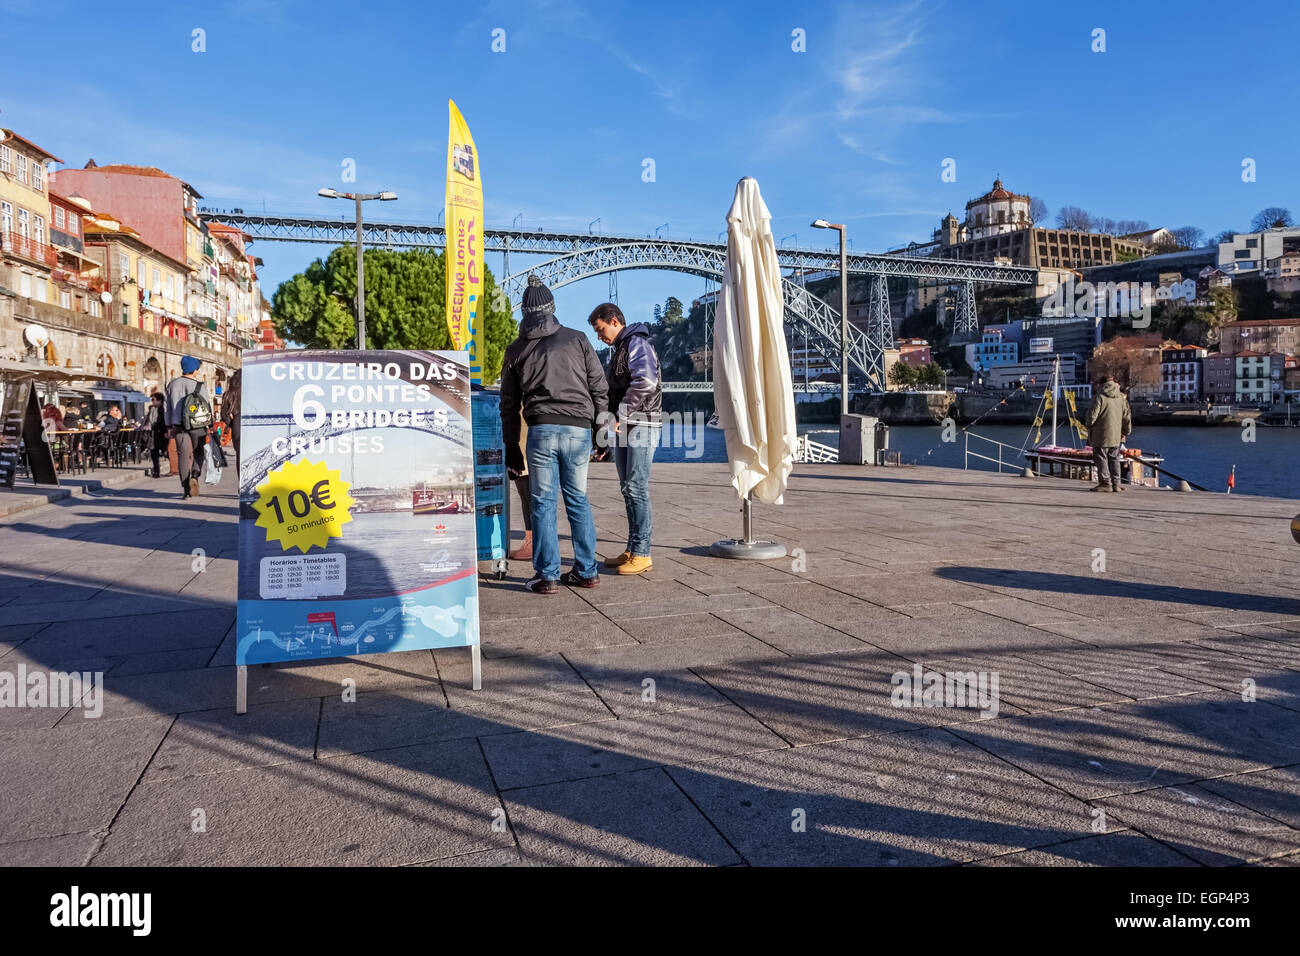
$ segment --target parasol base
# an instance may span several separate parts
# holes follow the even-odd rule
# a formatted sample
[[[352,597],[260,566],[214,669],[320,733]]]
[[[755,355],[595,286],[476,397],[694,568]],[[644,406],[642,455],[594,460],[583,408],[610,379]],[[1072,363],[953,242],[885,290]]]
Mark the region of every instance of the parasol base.
[[[733,539],[714,542],[710,547],[710,554],[716,557],[736,559],[769,560],[784,558],[787,554],[786,547],[772,541],[746,541]]]

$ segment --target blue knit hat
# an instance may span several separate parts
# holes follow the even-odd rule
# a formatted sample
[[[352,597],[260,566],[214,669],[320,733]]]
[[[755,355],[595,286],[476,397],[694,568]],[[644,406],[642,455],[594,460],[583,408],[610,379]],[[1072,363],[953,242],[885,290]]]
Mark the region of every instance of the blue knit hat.
[[[186,355],[181,358],[180,366],[183,374],[188,374],[197,371],[201,364],[200,360],[192,356]]]

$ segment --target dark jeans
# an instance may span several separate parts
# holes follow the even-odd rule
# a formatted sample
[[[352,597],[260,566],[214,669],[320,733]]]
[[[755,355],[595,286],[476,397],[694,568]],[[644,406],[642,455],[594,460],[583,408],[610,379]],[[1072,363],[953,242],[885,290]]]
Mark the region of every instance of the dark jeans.
[[[1096,467],[1099,485],[1110,484],[1114,487],[1118,487],[1121,482],[1120,458],[1120,446],[1110,446],[1108,447],[1094,447],[1093,452],[1094,463]]]
[[[612,451],[624,500],[628,523],[627,551],[633,556],[651,556],[652,515],[649,482],[651,464],[659,438],[660,428],[651,426],[632,426],[625,435],[621,434]],[[622,429],[629,429],[625,422]]]
[[[180,480],[184,489],[187,479],[200,477],[202,470],[206,440],[206,431],[200,429],[193,431],[178,430],[176,434],[176,441]]]
[[[151,432],[152,441],[150,451],[152,463],[152,470],[155,475],[160,474],[160,458],[167,456],[168,444],[167,430],[154,428]]]

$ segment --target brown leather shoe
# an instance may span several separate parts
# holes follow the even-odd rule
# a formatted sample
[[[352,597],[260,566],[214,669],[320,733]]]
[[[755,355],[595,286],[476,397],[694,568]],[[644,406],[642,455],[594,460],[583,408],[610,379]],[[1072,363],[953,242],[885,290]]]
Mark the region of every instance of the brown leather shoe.
[[[508,553],[507,557],[511,560],[522,561],[532,560],[532,535],[531,531],[526,531],[523,541],[517,549]]]

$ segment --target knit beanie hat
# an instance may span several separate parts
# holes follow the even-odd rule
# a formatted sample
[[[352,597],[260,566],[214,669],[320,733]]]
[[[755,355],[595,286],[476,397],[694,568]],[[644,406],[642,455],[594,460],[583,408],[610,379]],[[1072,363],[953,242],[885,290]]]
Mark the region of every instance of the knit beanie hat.
[[[197,370],[200,366],[200,360],[192,356],[186,355],[181,358],[180,366],[183,374],[188,374]]]
[[[555,303],[551,292],[536,275],[529,275],[526,288],[523,295],[522,311],[525,316],[532,314],[553,314],[555,310]]]

